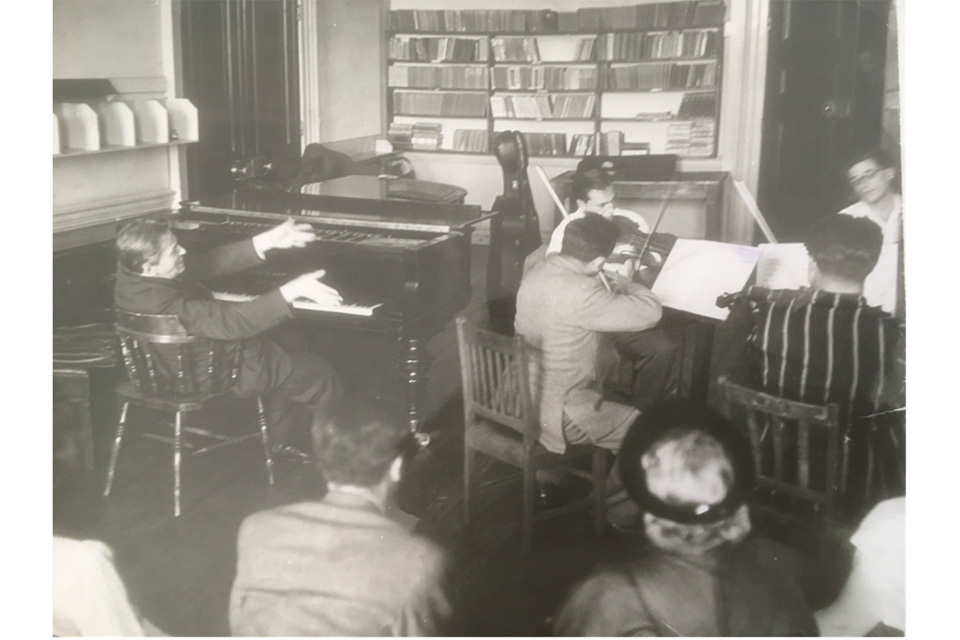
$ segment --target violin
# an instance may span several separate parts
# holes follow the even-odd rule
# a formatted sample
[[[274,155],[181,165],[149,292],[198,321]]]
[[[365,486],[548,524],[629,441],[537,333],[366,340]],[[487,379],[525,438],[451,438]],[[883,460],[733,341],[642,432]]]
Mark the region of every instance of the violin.
[[[618,264],[630,260],[637,260],[639,265],[659,269],[677,241],[677,235],[660,232],[647,234],[635,228],[632,232],[623,233],[622,227],[621,234],[612,255],[608,258],[607,262]]]

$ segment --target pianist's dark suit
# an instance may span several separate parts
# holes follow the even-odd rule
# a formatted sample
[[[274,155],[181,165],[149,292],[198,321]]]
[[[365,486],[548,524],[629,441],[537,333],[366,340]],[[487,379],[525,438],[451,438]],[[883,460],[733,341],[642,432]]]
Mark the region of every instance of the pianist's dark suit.
[[[292,317],[292,310],[277,288],[248,302],[227,302],[216,300],[200,282],[255,266],[262,262],[250,239],[200,253],[191,252],[185,256],[186,273],[175,279],[147,277],[119,267],[115,287],[115,303],[122,310],[138,313],[176,315],[190,334],[221,340],[245,340],[242,365],[238,380],[237,393],[242,396],[267,394],[271,435],[275,444],[302,444],[308,440],[308,418],[340,393],[340,386],[330,365],[322,359],[301,351],[289,352],[274,342],[258,335]]]

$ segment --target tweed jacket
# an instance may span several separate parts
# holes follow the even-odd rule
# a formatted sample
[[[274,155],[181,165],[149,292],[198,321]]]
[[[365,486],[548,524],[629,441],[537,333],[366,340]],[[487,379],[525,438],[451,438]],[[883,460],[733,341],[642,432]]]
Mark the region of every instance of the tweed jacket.
[[[540,441],[549,451],[563,452],[566,446],[562,428],[564,414],[587,434],[594,430],[610,431],[606,426],[622,423],[635,415],[634,408],[604,400],[602,396],[603,379],[616,363],[616,353],[609,332],[646,330],[659,322],[662,311],[659,299],[642,285],[630,282],[622,292],[608,292],[598,278],[585,272],[583,263],[562,254],[552,254],[523,277],[518,294],[515,328],[531,348],[531,392],[541,428]]]

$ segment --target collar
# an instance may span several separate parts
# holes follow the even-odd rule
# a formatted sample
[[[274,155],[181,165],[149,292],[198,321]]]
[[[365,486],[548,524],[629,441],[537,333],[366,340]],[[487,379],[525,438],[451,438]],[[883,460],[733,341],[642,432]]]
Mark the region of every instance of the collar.
[[[581,261],[561,253],[554,253],[548,255],[546,259],[549,263],[553,264],[565,270],[590,277],[594,275],[588,271],[588,266]]]

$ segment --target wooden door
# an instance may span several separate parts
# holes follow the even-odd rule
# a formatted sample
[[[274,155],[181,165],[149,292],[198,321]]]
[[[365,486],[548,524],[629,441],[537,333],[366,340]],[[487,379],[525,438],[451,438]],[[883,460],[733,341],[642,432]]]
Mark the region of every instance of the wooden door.
[[[798,240],[813,222],[840,209],[852,200],[844,175],[848,159],[855,149],[878,146],[880,141],[887,25],[890,0],[771,0],[768,64],[758,196],[758,202],[779,241]]]
[[[180,4],[181,48],[184,96],[190,99],[199,110],[200,142],[189,149],[188,188],[190,198],[225,192],[234,187],[231,166],[257,156],[268,157],[276,163],[300,156],[297,0],[182,0]]]

